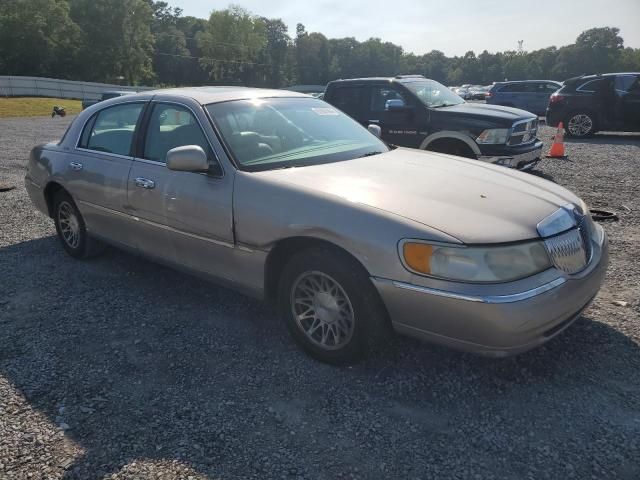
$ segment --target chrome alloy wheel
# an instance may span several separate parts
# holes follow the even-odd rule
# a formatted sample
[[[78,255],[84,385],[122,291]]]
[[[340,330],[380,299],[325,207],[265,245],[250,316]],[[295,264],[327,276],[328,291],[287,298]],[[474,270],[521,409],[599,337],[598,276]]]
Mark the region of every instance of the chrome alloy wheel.
[[[80,224],[78,218],[75,213],[73,208],[70,203],[66,201],[62,201],[59,205],[58,212],[58,221],[63,239],[68,246],[73,249],[78,248],[80,241]]]
[[[290,297],[292,313],[298,326],[309,340],[321,348],[327,350],[337,350],[349,343],[354,333],[355,327],[354,312],[350,300],[340,284],[331,277],[319,271],[309,271],[300,275],[293,284]]]
[[[593,122],[591,118],[587,115],[583,114],[576,114],[569,119],[568,125],[568,129],[571,134],[575,136],[582,136],[586,135],[592,131],[593,127]]]

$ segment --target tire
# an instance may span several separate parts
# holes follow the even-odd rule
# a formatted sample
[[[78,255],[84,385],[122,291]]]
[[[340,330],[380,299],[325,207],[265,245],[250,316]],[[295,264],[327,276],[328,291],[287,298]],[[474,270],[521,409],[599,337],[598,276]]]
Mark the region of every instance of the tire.
[[[98,255],[105,249],[105,245],[98,240],[88,235],[84,220],[71,196],[66,191],[60,191],[54,196],[53,214],[56,230],[60,241],[65,251],[71,256],[75,258],[89,258]]]
[[[435,141],[434,144],[427,146],[426,150],[435,152],[440,153],[462,157],[464,158],[477,159],[477,157],[471,149],[470,147],[469,147],[461,141],[455,140],[450,141]]]
[[[590,112],[578,111],[570,113],[564,121],[564,126],[567,136],[574,138],[585,138],[591,136],[596,132],[597,126],[595,116]]]
[[[382,340],[389,337],[390,329],[385,308],[366,272],[354,259],[339,250],[326,247],[317,247],[304,250],[293,255],[285,266],[279,282],[278,295],[278,311],[293,338],[304,351],[317,360],[334,365],[350,364],[362,359],[369,352],[382,344]]]

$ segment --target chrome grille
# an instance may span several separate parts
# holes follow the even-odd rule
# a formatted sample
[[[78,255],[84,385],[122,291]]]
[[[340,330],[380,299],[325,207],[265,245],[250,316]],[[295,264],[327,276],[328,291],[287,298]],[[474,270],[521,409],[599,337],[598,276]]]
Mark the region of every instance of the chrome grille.
[[[583,220],[582,225],[556,236],[545,239],[544,243],[551,260],[555,267],[569,274],[574,274],[579,272],[586,268],[590,258],[590,235],[587,220]]]
[[[510,145],[517,145],[530,143],[536,140],[538,126],[538,119],[533,119],[515,123],[512,127],[512,131],[508,143]]]

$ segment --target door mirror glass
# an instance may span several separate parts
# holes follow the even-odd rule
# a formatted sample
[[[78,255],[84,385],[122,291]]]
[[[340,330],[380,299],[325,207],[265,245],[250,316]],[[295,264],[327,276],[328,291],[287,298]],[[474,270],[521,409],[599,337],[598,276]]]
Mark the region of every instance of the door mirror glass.
[[[367,128],[369,132],[376,136],[377,138],[381,138],[382,132],[381,127],[378,125],[373,124],[369,124]]]
[[[170,170],[192,172],[205,172],[209,171],[209,165],[206,153],[200,146],[194,145],[187,145],[185,146],[177,147],[168,151],[166,157],[166,165]]]
[[[390,99],[385,101],[385,110],[390,111],[403,111],[407,109],[407,107],[403,99]]]

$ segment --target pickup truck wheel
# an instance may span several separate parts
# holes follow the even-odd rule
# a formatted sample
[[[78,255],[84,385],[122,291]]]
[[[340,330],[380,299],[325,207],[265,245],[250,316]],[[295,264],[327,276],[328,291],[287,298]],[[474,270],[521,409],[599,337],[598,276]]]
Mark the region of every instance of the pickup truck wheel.
[[[347,255],[329,248],[311,248],[295,254],[286,264],[279,283],[278,304],[279,313],[295,341],[309,354],[316,359],[329,364],[339,365],[352,363],[362,358],[369,348],[381,341],[386,325],[386,312],[370,280],[360,265]]]
[[[438,139],[426,147],[427,150],[466,158],[477,159],[476,154],[463,142],[458,140]]]
[[[593,114],[589,112],[574,112],[568,115],[564,123],[568,137],[582,138],[590,136],[594,134],[596,130],[596,122]]]
[[[56,230],[63,247],[69,255],[75,258],[88,258],[96,255],[100,253],[104,250],[104,244],[88,235],[84,220],[75,203],[69,194],[64,191],[59,191],[54,198],[54,206],[53,211]]]

